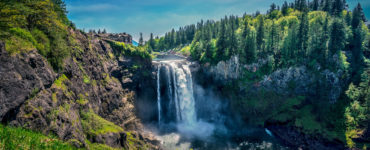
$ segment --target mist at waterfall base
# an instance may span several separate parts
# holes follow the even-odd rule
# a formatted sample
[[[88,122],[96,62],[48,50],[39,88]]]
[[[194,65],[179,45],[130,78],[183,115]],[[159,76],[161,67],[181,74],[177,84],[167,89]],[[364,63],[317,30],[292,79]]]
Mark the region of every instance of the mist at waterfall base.
[[[161,141],[162,149],[243,149],[247,148],[272,149],[284,149],[272,142],[272,137],[266,133],[264,128],[251,128],[239,126],[243,121],[231,111],[227,100],[223,99],[211,85],[205,88],[194,81],[191,71],[191,63],[185,60],[163,60],[158,62],[157,77],[156,81],[157,85],[156,90],[157,94],[156,105],[149,109],[150,110],[156,107],[156,118],[149,123],[145,124],[148,130],[155,133],[157,138]],[[144,106],[149,108],[149,105]]]

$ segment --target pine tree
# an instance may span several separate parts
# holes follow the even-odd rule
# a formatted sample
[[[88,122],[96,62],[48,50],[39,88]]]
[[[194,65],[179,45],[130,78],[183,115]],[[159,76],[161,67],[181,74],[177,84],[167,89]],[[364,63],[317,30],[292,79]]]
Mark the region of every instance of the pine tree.
[[[294,53],[297,48],[296,49],[297,41],[297,36],[296,31],[297,25],[293,24],[289,29],[288,31],[288,35],[285,38],[283,43],[282,54],[282,62],[283,66],[288,66],[292,65],[295,61],[295,57],[296,57],[295,53]]]
[[[332,5],[331,11],[333,15],[337,16],[341,16],[342,12],[344,8],[343,0],[334,0],[333,4]]]
[[[272,54],[275,52],[276,52],[277,48],[277,41],[278,35],[277,26],[274,21],[273,24],[272,24],[270,32],[269,31],[267,46],[268,46],[267,51],[267,53]]]
[[[153,38],[153,33],[150,34],[149,45],[149,50],[155,50],[155,42]]]
[[[306,8],[307,10],[307,4],[306,0],[297,0],[296,3],[296,9],[300,11],[305,11]]]
[[[329,48],[329,57],[333,56],[335,54],[339,54],[337,53],[344,49],[345,43],[345,29],[343,23],[343,22],[338,19],[335,19],[331,27],[330,35]]]
[[[322,0],[324,1],[323,8],[322,10],[327,12],[331,12],[331,0]]]
[[[229,40],[230,47],[228,55],[229,56],[235,55],[237,52],[238,43],[237,40],[235,33],[236,27],[237,29],[236,24],[236,22],[232,22],[234,23],[231,23],[230,32],[229,30],[230,34]]]
[[[226,31],[226,29],[224,21],[221,21],[220,27],[220,31],[218,37],[218,39],[216,45],[217,49],[214,57],[217,58],[216,61],[223,60],[226,58],[225,55],[227,46],[226,43],[226,38],[227,38],[225,33]]]
[[[351,24],[352,18],[350,12],[351,11],[347,11],[345,18],[346,23],[349,27]]]
[[[319,0],[314,0],[312,5],[312,9],[313,11],[317,11],[319,8]]]
[[[284,2],[281,9],[283,15],[285,16],[289,13],[288,12],[289,7],[287,2],[285,0]]]
[[[270,6],[270,8],[267,13],[270,13],[277,9],[277,7],[275,3],[272,3]]]
[[[263,50],[264,38],[264,21],[263,16],[260,15],[258,18],[258,24],[257,35],[256,39],[257,45],[257,49],[259,50]]]
[[[352,57],[351,68],[351,72],[353,79],[353,80],[356,85],[358,84],[360,80],[360,76],[362,72],[363,64],[363,49],[362,44],[364,39],[362,35],[362,21],[364,21],[363,12],[363,11],[361,6],[359,2],[355,9],[354,7],[352,18],[352,30],[353,36],[351,41],[350,42],[350,48],[352,52]]]
[[[299,58],[305,58],[306,52],[307,52],[308,42],[307,43],[308,36],[309,24],[307,14],[308,16],[307,12],[305,12],[301,15],[300,19],[300,23],[298,37],[298,46],[297,44],[298,52],[298,59],[301,60],[303,60]]]
[[[140,33],[139,44],[139,46],[143,46],[144,43],[142,33]]]
[[[352,27],[353,29],[359,27],[359,26],[361,23],[361,21],[365,22],[366,20],[366,18],[364,16],[363,10],[360,3],[358,3],[358,5],[354,8],[352,16],[353,17],[352,20]]]
[[[247,63],[251,63],[255,61],[256,57],[256,39],[255,32],[250,32],[245,39],[244,46],[245,44],[244,49],[244,58],[245,58]]]

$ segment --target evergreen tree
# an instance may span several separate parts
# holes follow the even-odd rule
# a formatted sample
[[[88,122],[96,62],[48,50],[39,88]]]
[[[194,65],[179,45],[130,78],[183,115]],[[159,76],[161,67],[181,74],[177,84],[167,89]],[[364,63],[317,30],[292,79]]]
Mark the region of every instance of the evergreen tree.
[[[149,50],[154,50],[155,49],[155,45],[153,37],[153,33],[151,33],[150,36],[149,43],[148,41],[149,45]]]
[[[276,52],[277,50],[277,42],[278,36],[277,25],[275,23],[274,21],[271,27],[271,29],[268,36],[267,45],[268,47],[266,51],[267,53],[272,54]]]
[[[350,26],[352,21],[352,17],[350,13],[350,11],[347,11],[345,18],[346,23],[349,27]]]
[[[327,12],[331,12],[331,0],[323,0],[324,4],[323,2],[323,9],[322,10]]]
[[[237,52],[238,43],[237,40],[235,33],[236,27],[237,29],[236,24],[236,22],[232,22],[234,23],[231,23],[230,31],[228,32],[230,32],[229,43],[230,48],[228,54],[227,52],[228,56],[226,57],[232,56],[230,55],[235,55]]]
[[[258,16],[258,24],[257,35],[256,39],[257,45],[257,49],[259,50],[263,50],[264,38],[264,20],[262,15]]]
[[[295,60],[295,53],[294,53],[297,48],[296,46],[297,44],[297,36],[296,31],[297,25],[294,24],[289,28],[288,33],[288,34],[284,39],[282,51],[282,62],[283,66],[289,66],[293,64],[294,64]]]
[[[297,0],[296,3],[296,9],[300,11],[305,11],[307,8],[307,4],[306,0]]]
[[[344,49],[345,43],[345,29],[343,23],[343,22],[338,19],[335,19],[331,27],[330,35],[329,48],[329,57],[331,57],[335,54],[338,54],[338,52]]]
[[[354,8],[352,16],[352,28],[354,29],[360,26],[362,20],[364,23],[366,20],[366,18],[364,16],[363,10],[360,3],[358,3],[358,5]]]
[[[256,37],[255,32],[250,32],[245,39],[244,46],[245,44],[244,49],[244,58],[246,59],[246,63],[251,63],[255,61],[256,57]]]
[[[317,11],[319,8],[319,0],[314,0],[312,4],[312,9],[313,11]]]
[[[277,9],[277,7],[275,3],[272,3],[270,6],[270,8],[267,13],[270,13]]]
[[[140,33],[139,44],[139,46],[143,46],[144,43],[142,33]]]
[[[305,12],[301,15],[300,19],[300,23],[299,28],[297,48],[298,48],[298,55],[297,59],[302,60],[301,58],[305,58],[305,56],[307,52],[308,42],[307,43],[308,36],[309,24],[307,14],[308,16],[307,12]]]
[[[337,16],[341,16],[342,12],[344,8],[343,0],[334,0],[333,4],[332,5],[331,11],[333,15]]]
[[[364,39],[362,33],[362,23],[364,20],[362,7],[361,6],[359,2],[358,5],[354,8],[352,18],[352,30],[353,36],[350,42],[350,48],[352,52],[352,56],[351,69],[351,73],[353,78],[354,84],[358,84],[360,80],[360,76],[362,71],[363,66],[363,49],[362,44]]]
[[[221,60],[225,59],[226,48],[227,48],[226,42],[226,38],[227,38],[225,33],[226,31],[226,29],[224,21],[221,20],[220,29],[219,36],[218,34],[218,39],[216,45],[217,49],[214,57],[219,58],[219,60]]]
[[[288,12],[289,7],[287,2],[285,0],[284,2],[281,9],[282,14],[285,16],[289,13]]]

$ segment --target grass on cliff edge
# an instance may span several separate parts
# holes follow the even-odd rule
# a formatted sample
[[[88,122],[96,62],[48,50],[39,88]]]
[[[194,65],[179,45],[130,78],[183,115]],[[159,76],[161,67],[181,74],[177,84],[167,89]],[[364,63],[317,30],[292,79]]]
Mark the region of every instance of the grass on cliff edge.
[[[113,41],[109,40],[106,40],[106,42],[108,42],[114,50],[119,52],[118,55],[120,55],[135,56],[145,59],[152,59],[152,57],[148,51],[143,47],[135,47],[129,44],[126,44],[122,42]]]
[[[78,149],[64,142],[59,140],[55,137],[51,136],[46,136],[40,133],[39,133],[24,129],[15,127],[5,126],[0,124],[0,150],[13,150],[17,149],[30,150],[71,150]]]
[[[87,112],[85,112],[81,111],[81,118],[82,118],[81,122],[85,132],[88,134],[95,135],[97,135],[109,133],[117,133],[125,131],[120,127],[109,121],[108,121],[96,114],[91,110]]]

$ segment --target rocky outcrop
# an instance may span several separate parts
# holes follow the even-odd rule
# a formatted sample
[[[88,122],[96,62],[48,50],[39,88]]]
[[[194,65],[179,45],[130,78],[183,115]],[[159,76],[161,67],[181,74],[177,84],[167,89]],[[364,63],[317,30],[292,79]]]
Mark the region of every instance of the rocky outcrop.
[[[343,74],[341,70],[334,72],[327,70],[320,70],[320,66],[315,70],[309,70],[303,66],[298,66],[296,67],[284,68],[276,70],[270,74],[265,75],[262,79],[254,84],[254,91],[262,89],[267,91],[271,91],[276,93],[280,95],[319,95],[325,98],[332,103],[335,103],[339,97],[341,93],[342,89],[341,85],[343,84],[340,78]],[[250,64],[240,64],[238,56],[232,56],[229,60],[225,61],[221,61],[213,66],[208,64],[198,65],[192,65],[192,71],[197,72],[200,70],[201,74],[205,74],[205,76],[200,78],[211,78],[219,84],[223,84],[237,79],[244,78],[245,72],[256,73],[264,66],[270,61],[267,59],[261,59],[254,63]],[[325,88],[325,93],[319,93],[318,88]],[[244,89],[245,85],[241,85],[240,89]],[[198,76],[204,76],[199,74],[198,74]],[[197,79],[202,80],[204,79]]]
[[[208,72],[213,75],[216,80],[220,80],[220,81],[224,80],[237,79],[240,75],[240,69],[239,58],[238,56],[234,56],[230,59],[226,61],[222,61],[220,62],[215,66],[210,67]]]
[[[258,87],[269,91],[273,91],[279,94],[284,95],[320,95],[316,89],[323,86],[329,87],[325,89],[326,97],[330,102],[334,103],[339,97],[341,93],[341,83],[339,79],[341,72],[335,73],[328,70],[325,70],[316,74],[307,70],[307,68],[303,66],[299,67],[293,67],[281,69],[278,70],[269,75],[265,76],[263,80],[259,82]]]
[[[104,38],[116,41],[123,42],[128,44],[132,44],[132,36],[130,34],[124,33],[103,33],[101,34],[96,34],[95,36]]]
[[[0,108],[0,118],[3,122],[8,120],[15,116],[13,115],[25,101],[27,99],[29,99],[36,95],[40,91],[49,88],[55,80],[56,74],[47,62],[42,56],[38,54],[36,50],[31,51],[13,56],[10,56],[5,49],[5,46],[3,42],[0,42]]]
[[[149,60],[121,55],[121,52],[115,50],[106,42],[97,37],[91,37],[74,30],[70,30],[70,36],[76,39],[75,48],[70,57],[64,60],[64,68],[62,72],[55,73],[44,58],[35,51],[9,56],[4,49],[4,44],[0,44],[1,51],[0,56],[0,121],[16,126],[20,126],[47,134],[52,133],[78,147],[88,147],[87,141],[105,144],[114,147],[148,147],[155,148],[153,140],[141,134],[142,127],[141,120],[136,116],[137,111],[135,107],[137,99],[143,97],[137,96],[146,91],[152,90],[145,85],[150,85],[151,75],[147,70],[151,70],[151,64]],[[126,135],[129,132],[135,132],[137,136],[129,142]],[[105,126],[118,126],[114,128],[122,128],[123,130],[111,130]],[[100,132],[92,134],[92,128]],[[91,117],[86,117],[86,113],[90,113]]]
[[[254,63],[248,64],[240,64],[239,57],[240,56],[232,56],[229,60],[225,61],[221,61],[216,64],[217,65],[211,66],[210,64],[206,64],[202,66],[202,70],[203,68],[205,73],[209,76],[211,76],[217,81],[224,83],[228,81],[237,79],[243,76],[246,70],[251,72],[255,72],[260,68],[267,63],[268,60],[264,59],[261,59]]]
[[[279,125],[270,125],[266,127],[273,133],[273,135],[282,140],[285,144],[298,149],[305,149],[326,150],[332,150],[345,149],[345,148],[341,142],[337,141],[330,141],[319,135],[311,135],[300,132],[300,130],[295,127],[291,126]]]

